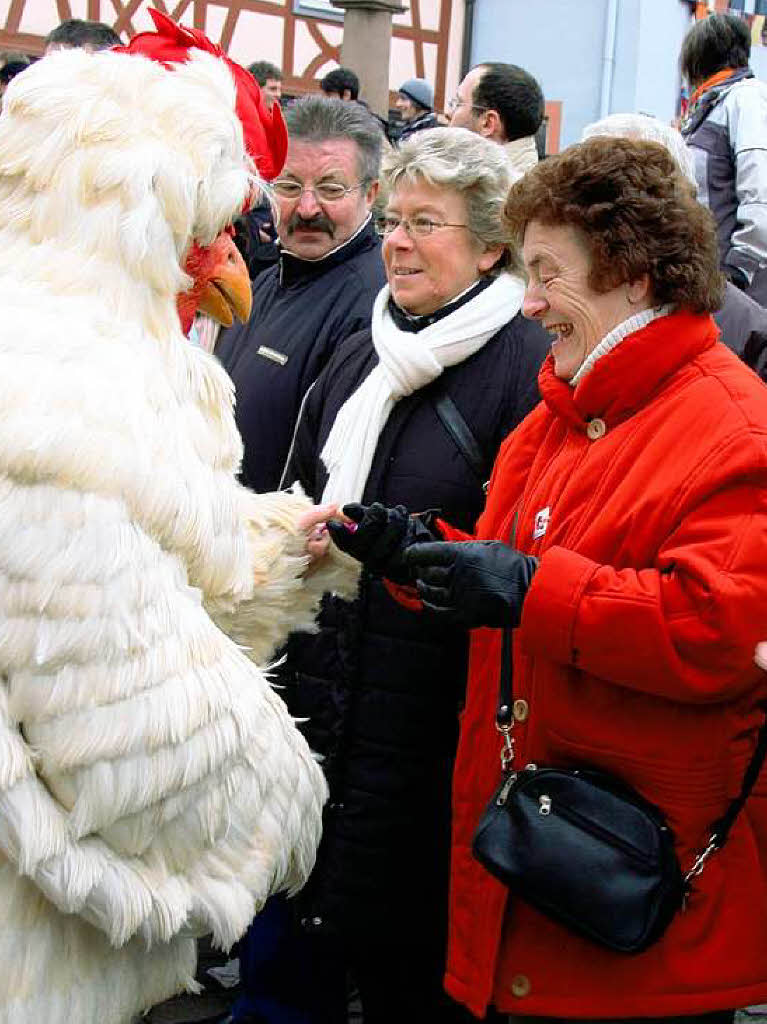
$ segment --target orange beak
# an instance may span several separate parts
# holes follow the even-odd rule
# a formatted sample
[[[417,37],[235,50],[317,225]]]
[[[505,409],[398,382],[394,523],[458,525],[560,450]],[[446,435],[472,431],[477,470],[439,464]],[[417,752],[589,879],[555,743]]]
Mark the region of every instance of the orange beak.
[[[231,326],[236,316],[243,323],[249,318],[252,304],[251,283],[246,265],[230,234],[224,234],[216,240],[215,247],[217,259],[200,294],[197,308],[226,327]]]

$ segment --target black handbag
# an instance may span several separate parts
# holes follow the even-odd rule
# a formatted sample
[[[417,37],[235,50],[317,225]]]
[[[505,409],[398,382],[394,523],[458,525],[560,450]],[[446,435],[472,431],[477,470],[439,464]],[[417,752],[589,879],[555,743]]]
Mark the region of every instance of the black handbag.
[[[702,871],[708,858],[722,847],[757,778],[767,751],[767,721],[763,724],[738,797],[731,802],[723,816],[711,825],[709,842],[686,873],[682,871],[674,847],[674,836],[661,811],[615,777],[586,766],[570,769],[529,765],[518,771],[513,769],[514,746],[511,683],[511,630],[503,630],[500,695],[495,724],[503,737],[501,760],[503,779],[484,811],[474,835],[472,848],[475,858],[517,896],[568,928],[616,952],[639,953],[658,939],[687,900],[694,878]]]

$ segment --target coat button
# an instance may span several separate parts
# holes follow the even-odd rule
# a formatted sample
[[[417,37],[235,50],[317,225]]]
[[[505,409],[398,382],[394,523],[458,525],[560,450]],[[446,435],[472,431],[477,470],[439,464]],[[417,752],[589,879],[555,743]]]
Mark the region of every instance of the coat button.
[[[513,708],[513,716],[516,722],[525,722],[529,715],[529,705],[526,700],[519,698],[514,701]]]
[[[512,978],[511,985],[511,991],[514,996],[520,998],[526,997],[531,992],[531,984],[529,978],[523,974],[517,974]]]
[[[588,422],[586,429],[587,436],[590,440],[595,441],[601,438],[606,434],[607,428],[603,419],[595,418]]]

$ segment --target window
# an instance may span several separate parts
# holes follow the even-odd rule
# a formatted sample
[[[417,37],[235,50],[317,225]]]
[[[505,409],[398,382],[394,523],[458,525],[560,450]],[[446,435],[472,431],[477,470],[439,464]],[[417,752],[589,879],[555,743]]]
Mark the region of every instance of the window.
[[[344,12],[340,9],[332,6],[330,0],[294,0],[294,13],[306,16],[322,17],[336,21],[342,22],[344,17]]]

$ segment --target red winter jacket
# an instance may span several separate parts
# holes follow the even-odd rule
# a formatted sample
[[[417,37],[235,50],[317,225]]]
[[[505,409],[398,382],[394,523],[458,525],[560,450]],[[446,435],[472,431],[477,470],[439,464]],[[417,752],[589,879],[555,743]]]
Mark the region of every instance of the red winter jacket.
[[[712,319],[680,312],[653,322],[601,358],[575,389],[555,377],[550,356],[539,377],[544,402],[508,437],[497,459],[477,537],[501,539],[541,558],[514,639],[514,696],[517,700],[517,765],[588,765],[615,773],[664,810],[676,836],[684,870],[707,841],[708,828],[738,791],[762,716],[757,704],[767,697],[767,678],[753,665],[754,644],[767,635],[767,390],[721,343]],[[500,741],[494,727],[500,655],[500,630],[482,629],[473,634],[468,694],[454,779],[454,840],[447,990],[479,1016],[492,1003],[502,1012],[569,1017],[684,1015],[767,1002],[767,769],[736,824],[727,845],[709,861],[688,904],[658,943],[637,957],[611,953],[565,930],[507,893],[470,855],[471,834],[500,776]]]

